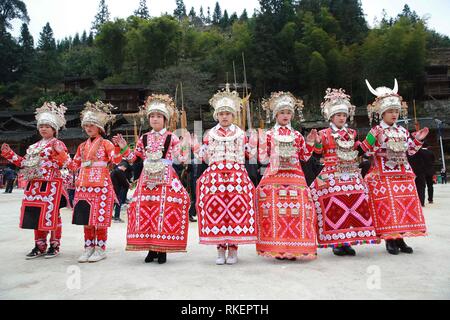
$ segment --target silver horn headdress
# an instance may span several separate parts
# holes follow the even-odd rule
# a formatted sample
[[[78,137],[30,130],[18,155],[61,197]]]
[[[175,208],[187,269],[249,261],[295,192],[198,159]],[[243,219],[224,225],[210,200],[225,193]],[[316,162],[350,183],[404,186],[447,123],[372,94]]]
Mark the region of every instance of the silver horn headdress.
[[[402,117],[407,120],[408,111],[408,107],[406,103],[403,99],[398,93],[398,83],[396,78],[394,84],[393,90],[385,86],[374,89],[366,78],[366,84],[369,90],[372,94],[376,96],[375,101],[367,106],[369,118],[371,125],[374,119],[379,120],[385,111],[392,109],[396,109],[400,112]]]

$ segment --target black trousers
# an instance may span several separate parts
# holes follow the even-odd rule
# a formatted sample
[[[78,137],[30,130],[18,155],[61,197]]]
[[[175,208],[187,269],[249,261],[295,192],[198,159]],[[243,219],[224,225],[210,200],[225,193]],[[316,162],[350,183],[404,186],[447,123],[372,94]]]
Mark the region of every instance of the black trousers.
[[[12,193],[14,187],[14,183],[15,179],[8,179],[10,180],[6,180],[5,194],[6,193]]]
[[[426,181],[426,185],[428,192],[428,201],[431,202],[433,201],[434,188],[434,184],[433,177],[432,175],[428,175],[425,177]]]
[[[426,181],[425,176],[421,176],[416,176],[415,181],[416,186],[419,198],[422,206],[426,205],[425,204],[425,191]]]

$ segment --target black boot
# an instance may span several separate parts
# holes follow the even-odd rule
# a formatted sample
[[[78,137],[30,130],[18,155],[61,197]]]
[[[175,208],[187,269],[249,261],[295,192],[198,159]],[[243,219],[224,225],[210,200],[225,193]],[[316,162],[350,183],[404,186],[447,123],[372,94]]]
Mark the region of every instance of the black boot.
[[[402,239],[397,239],[395,240],[397,245],[401,252],[411,254],[413,253],[413,249],[406,244],[404,240],[404,239],[400,238]]]
[[[398,255],[399,253],[399,247],[397,245],[396,240],[386,240],[386,249],[390,254],[394,255]]]
[[[355,256],[356,255],[356,251],[350,246],[345,246],[344,248],[344,252],[345,251],[347,255],[351,256]]]
[[[344,247],[334,247],[332,250],[334,255],[339,256],[343,256],[347,255],[347,253]]]
[[[39,247],[36,245],[29,254],[26,255],[26,259],[29,260],[37,258],[45,255],[46,252],[44,251],[40,251]]]
[[[50,245],[50,246],[44,258],[46,259],[50,259],[55,257],[59,255],[59,247],[57,246]]]
[[[147,257],[145,259],[145,263],[149,263],[153,262],[154,259],[158,258],[158,256],[157,252],[151,251],[151,249],[148,253]]]
[[[158,262],[159,264],[163,264],[166,263],[167,259],[167,253],[163,252],[158,252]]]

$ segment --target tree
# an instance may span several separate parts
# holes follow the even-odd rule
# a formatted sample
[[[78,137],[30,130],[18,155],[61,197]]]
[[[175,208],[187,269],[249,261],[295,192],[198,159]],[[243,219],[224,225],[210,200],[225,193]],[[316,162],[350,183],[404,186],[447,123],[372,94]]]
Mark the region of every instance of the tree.
[[[203,24],[207,24],[208,23],[206,18],[204,14],[204,10],[202,5],[200,8],[199,15],[199,17],[201,20]]]
[[[229,21],[229,26],[232,26],[235,22],[239,20],[239,19],[236,12],[232,12],[234,13],[230,16]]]
[[[30,21],[25,3],[19,0],[2,0],[0,3],[0,29],[8,29],[12,27],[10,21],[15,19],[19,19],[26,23]]]
[[[315,51],[311,54],[311,59],[309,65],[309,71],[310,91],[312,94],[312,101],[311,105],[315,106],[320,105],[323,95],[327,86],[327,74],[328,72],[325,60],[319,52]]]
[[[206,24],[211,24],[212,21],[210,8],[208,5],[207,11]]]
[[[28,25],[24,23],[21,28],[21,32],[18,43],[20,48],[20,58],[19,69],[18,73],[22,76],[30,72],[31,69],[34,62],[35,49],[34,48],[34,40],[28,29]]]
[[[150,17],[150,15],[146,0],[140,0],[139,4],[139,8],[134,12],[134,15],[143,19],[149,19]]]
[[[36,66],[33,69],[34,72],[33,77],[33,81],[38,85],[43,88],[45,93],[53,85],[57,83],[62,77],[62,72],[60,63],[58,57],[56,45],[56,42],[53,35],[53,31],[49,23],[47,23],[40,34],[40,37],[38,41]]]
[[[225,10],[222,17],[219,22],[220,27],[225,30],[230,25],[230,21],[229,16],[227,10]]]
[[[87,39],[86,44],[89,46],[93,46],[94,42],[94,35],[92,31],[89,34],[88,38]]]
[[[106,22],[101,28],[95,39],[95,44],[99,49],[108,69],[111,74],[118,74],[122,72],[125,59],[126,36],[125,35],[126,25],[124,19],[118,19],[113,22]]]
[[[84,30],[81,37],[81,44],[83,45],[87,45],[87,32]]]
[[[188,15],[189,21],[191,25],[198,27],[202,26],[204,24],[202,18],[198,16],[197,15],[195,11],[194,7],[191,7],[191,9]]]
[[[96,48],[87,46],[82,46],[74,50],[69,50],[62,53],[60,58],[65,78],[66,77],[90,77],[98,79],[103,79],[107,75],[100,51]]]
[[[239,19],[241,21],[248,21],[248,14],[246,9],[244,9]]]
[[[126,47],[124,48],[125,58],[124,72],[126,72],[125,77],[128,81],[139,83],[148,82],[151,76],[156,69],[165,68],[178,63],[181,52],[182,32],[181,33],[180,23],[170,16],[165,16],[149,20],[141,21],[137,28],[131,29],[125,33],[126,41]]]
[[[106,0],[100,0],[99,5],[99,9],[97,14],[95,17],[94,21],[93,21],[91,30],[95,33],[99,32],[102,25],[109,21],[110,21],[110,15],[108,7],[105,1]]]
[[[72,43],[73,47],[76,47],[81,45],[81,41],[78,33],[76,33]]]
[[[56,50],[56,42],[53,35],[53,31],[49,23],[47,22],[42,31],[40,34],[40,37],[38,41],[38,50],[43,51],[51,51]]]
[[[346,44],[349,44],[357,42],[362,42],[367,35],[369,29],[367,25],[362,7],[361,0],[331,0],[329,5],[330,11],[339,23],[342,31],[342,37]]]
[[[222,18],[222,12],[220,6],[218,2],[216,2],[212,18],[212,22],[214,25],[218,25],[220,22]]]
[[[186,12],[186,8],[183,0],[176,0],[176,8],[174,11],[174,17],[175,17],[180,21],[184,19],[187,15]]]
[[[16,71],[20,62],[18,52],[19,52],[19,48],[11,35],[4,29],[0,28],[0,84],[4,83],[5,84],[18,80],[18,75]]]
[[[403,17],[407,18],[408,19],[413,23],[416,23],[420,21],[420,18],[416,12],[410,8],[408,4],[405,4],[403,10],[401,11],[403,12],[398,15],[397,20],[398,20]]]
[[[207,105],[214,88],[211,84],[212,75],[208,72],[204,72],[193,66],[188,62],[182,63],[177,66],[173,66],[163,69],[158,69],[153,75],[152,80],[149,85],[154,90],[157,92],[166,92],[175,95],[176,85],[183,82],[184,102],[189,121],[197,120],[201,120],[201,114],[200,110],[202,106]],[[180,95],[178,98],[180,108],[181,103]],[[181,94],[179,90],[177,94]]]

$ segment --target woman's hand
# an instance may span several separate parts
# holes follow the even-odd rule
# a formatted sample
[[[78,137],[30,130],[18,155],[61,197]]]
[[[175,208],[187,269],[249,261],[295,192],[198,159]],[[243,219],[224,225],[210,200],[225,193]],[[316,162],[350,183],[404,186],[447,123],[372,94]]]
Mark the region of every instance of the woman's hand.
[[[1,152],[5,154],[10,152],[11,150],[10,146],[6,143],[3,143],[1,147]]]
[[[308,135],[306,139],[307,143],[309,144],[320,143],[321,141],[320,137],[317,130],[316,129],[312,129],[310,133]]]
[[[64,152],[64,148],[59,144],[55,144],[53,147],[54,150],[57,155],[58,155]]]
[[[415,136],[416,139],[420,141],[426,140],[425,139],[427,136],[429,132],[429,128],[427,127],[424,128],[418,131],[417,132]]]
[[[119,146],[121,149],[125,148],[128,144],[126,140],[125,140],[121,134],[118,134],[112,138],[112,140],[114,144]]]

